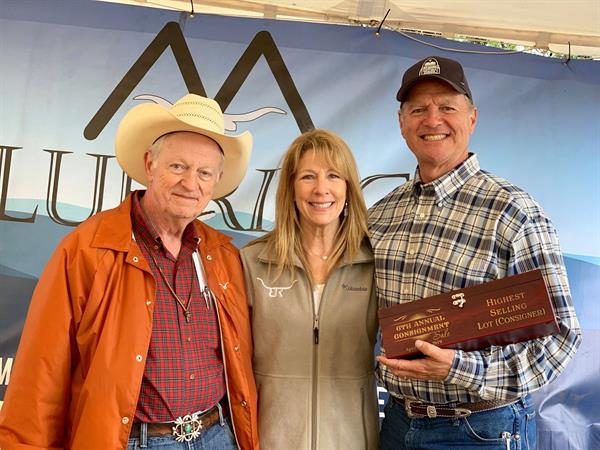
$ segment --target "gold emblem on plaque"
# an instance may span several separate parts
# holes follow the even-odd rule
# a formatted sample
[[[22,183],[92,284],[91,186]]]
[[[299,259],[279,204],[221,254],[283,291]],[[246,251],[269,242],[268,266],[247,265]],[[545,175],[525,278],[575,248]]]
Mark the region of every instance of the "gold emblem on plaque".
[[[463,308],[463,307],[466,302],[466,301],[464,293],[456,293],[451,296],[452,300],[453,300],[452,305],[460,307],[458,308]]]

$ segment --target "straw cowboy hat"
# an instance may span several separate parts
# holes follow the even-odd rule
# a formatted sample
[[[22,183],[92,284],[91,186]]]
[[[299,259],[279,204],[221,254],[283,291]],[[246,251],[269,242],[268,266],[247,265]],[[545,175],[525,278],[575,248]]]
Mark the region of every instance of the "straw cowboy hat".
[[[147,182],[144,164],[144,154],[158,138],[168,133],[186,131],[198,133],[207,136],[218,143],[224,153],[223,174],[213,191],[213,199],[222,197],[234,191],[240,184],[246,172],[252,147],[252,135],[247,131],[237,136],[225,136],[223,114],[220,107],[216,101],[194,94],[187,94],[168,108],[157,104],[141,104],[134,107],[127,112],[121,121],[116,132],[115,153],[117,160],[124,171],[133,179],[145,186]]]

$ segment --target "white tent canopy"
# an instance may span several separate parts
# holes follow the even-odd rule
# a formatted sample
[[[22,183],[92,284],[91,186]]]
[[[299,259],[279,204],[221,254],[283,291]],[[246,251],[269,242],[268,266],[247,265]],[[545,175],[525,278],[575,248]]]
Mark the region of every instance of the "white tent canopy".
[[[452,38],[459,36],[480,38],[513,43],[529,48],[537,48],[565,54],[589,56],[600,59],[600,0],[394,0],[275,0],[269,1],[247,0],[101,0],[126,4],[189,12],[193,8],[196,13],[228,15],[244,17],[322,22],[340,24],[368,25],[377,28],[388,12],[382,27],[391,30],[433,32]]]

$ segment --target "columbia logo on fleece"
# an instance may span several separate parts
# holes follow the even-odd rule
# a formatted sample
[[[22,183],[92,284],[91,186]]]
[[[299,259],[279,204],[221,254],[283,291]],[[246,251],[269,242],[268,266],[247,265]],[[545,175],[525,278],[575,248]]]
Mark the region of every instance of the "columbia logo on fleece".
[[[343,289],[349,291],[357,291],[366,292],[368,288],[361,286],[356,287],[348,285],[344,283],[343,282],[342,287]]]

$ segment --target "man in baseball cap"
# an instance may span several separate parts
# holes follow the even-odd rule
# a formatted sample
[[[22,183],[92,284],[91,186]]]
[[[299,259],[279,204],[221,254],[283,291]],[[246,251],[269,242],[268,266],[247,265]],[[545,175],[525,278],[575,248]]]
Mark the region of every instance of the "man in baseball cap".
[[[535,410],[530,394],[556,378],[572,358],[581,341],[581,331],[575,314],[556,231],[541,207],[526,193],[507,181],[480,169],[476,154],[470,152],[469,141],[477,120],[477,110],[462,65],[455,60],[430,55],[407,69],[396,97],[401,103],[398,114],[402,136],[418,162],[414,178],[397,188],[374,205],[370,210],[369,225],[374,252],[379,303],[382,307],[409,302],[535,269],[541,270],[558,316],[560,331],[552,336],[469,352],[435,346],[436,332],[414,342],[423,357],[412,360],[385,358],[385,347],[378,359],[378,379],[390,394],[380,435],[380,449],[478,448],[485,449],[507,448],[536,449]],[[495,314],[505,314],[499,308]]]
[[[126,113],[117,129],[115,155],[125,174],[147,187],[130,194],[117,208],[99,213],[82,223],[61,242],[41,276],[32,299],[0,419],[0,447],[5,450],[22,448],[121,449],[129,448],[187,448],[196,441],[205,448],[257,450],[257,397],[251,364],[252,343],[245,287],[239,255],[230,238],[196,219],[211,201],[235,191],[246,171],[253,141],[248,131],[238,136],[224,135],[224,117],[216,101],[189,93],[168,108],[155,104],[139,104]]]

